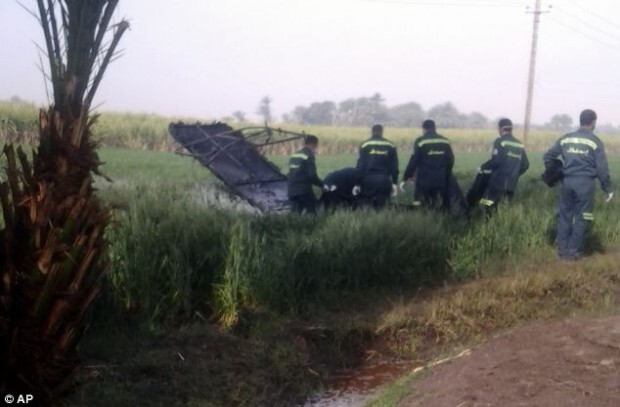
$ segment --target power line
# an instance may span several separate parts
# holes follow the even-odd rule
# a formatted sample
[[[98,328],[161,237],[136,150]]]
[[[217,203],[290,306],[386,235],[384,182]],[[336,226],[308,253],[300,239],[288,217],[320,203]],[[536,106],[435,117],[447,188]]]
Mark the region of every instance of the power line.
[[[477,3],[471,2],[477,0],[469,0],[465,3],[440,1],[422,1],[416,0],[412,1],[398,0],[361,0],[363,1],[377,3],[412,5],[432,6],[453,7],[462,7],[485,8],[483,7],[492,8],[521,7],[525,4],[522,3],[508,3],[504,2],[490,3]]]
[[[554,8],[559,12],[566,15],[584,25],[592,29],[593,30],[598,32],[615,40],[620,42],[620,36],[609,32],[598,27],[594,25],[590,22],[580,17],[566,11],[560,8]]]
[[[568,29],[585,37],[597,43],[615,51],[620,52],[620,48],[613,45],[600,40],[600,39],[596,38],[585,32],[568,24],[550,16],[549,18],[555,23],[563,26]]]
[[[566,0],[570,3],[575,7],[578,8],[594,17],[595,17],[618,29],[620,29],[620,24],[611,20],[592,11],[584,7],[572,0]]]

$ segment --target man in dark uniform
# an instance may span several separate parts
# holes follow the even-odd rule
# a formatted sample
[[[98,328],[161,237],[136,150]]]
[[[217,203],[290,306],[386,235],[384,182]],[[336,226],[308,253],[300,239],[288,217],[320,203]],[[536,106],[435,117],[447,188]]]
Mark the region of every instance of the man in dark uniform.
[[[518,182],[520,176],[528,170],[529,166],[529,161],[523,144],[512,135],[512,122],[505,118],[500,120],[498,124],[499,136],[494,142],[492,154],[492,158],[481,166],[480,171],[484,174],[490,174],[487,186],[480,203],[486,210],[492,210],[496,208],[501,199],[505,196],[512,201]]]
[[[375,208],[381,208],[386,205],[391,195],[397,193],[397,186],[399,170],[397,150],[394,144],[383,137],[383,126],[377,124],[372,127],[372,137],[361,145],[359,151],[359,156],[356,169],[358,173],[360,184],[353,189],[357,192],[361,187],[361,203],[367,206],[371,206]]]
[[[315,152],[318,147],[318,137],[311,135],[305,137],[303,148],[291,156],[289,162],[288,187],[288,194],[291,205],[292,212],[300,214],[305,213],[316,214],[316,204],[317,200],[311,187],[315,185],[321,188],[323,187],[323,183],[319,178],[317,174],[315,156]]]
[[[448,139],[436,133],[436,126],[434,120],[427,120],[423,122],[423,135],[416,139],[411,157],[403,177],[403,183],[415,179],[415,188],[413,205],[417,207],[421,206],[428,209],[441,209],[448,210],[450,206],[450,198],[448,192],[450,178],[454,164],[454,155]]]
[[[357,168],[344,168],[330,173],[324,178],[324,188],[320,200],[326,209],[331,208],[343,207],[344,208],[354,208],[356,199],[352,192],[354,187],[359,184]]]
[[[544,154],[544,162],[547,169],[552,168],[555,159],[561,158],[563,162],[562,192],[560,196],[557,238],[559,257],[566,260],[575,260],[581,258],[585,238],[589,225],[593,220],[593,205],[595,186],[594,179],[598,177],[602,189],[607,195],[607,201],[611,200],[613,195],[607,161],[603,142],[593,132],[596,126],[597,116],[593,110],[584,110],[580,116],[580,129],[575,132],[564,135]]]

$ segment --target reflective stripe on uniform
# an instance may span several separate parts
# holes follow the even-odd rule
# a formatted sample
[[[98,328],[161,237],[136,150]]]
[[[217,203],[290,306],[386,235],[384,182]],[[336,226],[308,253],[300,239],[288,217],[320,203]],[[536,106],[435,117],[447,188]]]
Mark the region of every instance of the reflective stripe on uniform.
[[[289,168],[292,169],[296,169],[300,168],[300,165],[292,164],[290,164]]]
[[[586,138],[574,137],[569,137],[564,139],[559,143],[563,146],[565,144],[579,144],[586,145],[590,147],[594,150],[598,149],[597,148],[597,144],[593,141]]]
[[[305,160],[306,160],[310,157],[308,155],[301,153],[295,153],[297,154],[293,154],[290,158],[299,158]]]
[[[594,219],[594,217],[593,213],[585,213],[585,211],[582,215],[584,220],[591,221],[595,220]]]
[[[523,144],[519,142],[509,141],[501,141],[501,143],[500,143],[502,147],[506,147],[507,146],[517,148],[524,149],[524,148]]]
[[[413,201],[413,205],[414,207],[418,207],[422,205],[422,202],[420,201]]]
[[[444,139],[434,138],[436,139],[429,139],[421,140],[418,144],[419,147],[421,147],[427,144],[448,144],[449,146],[450,142],[448,140]]]
[[[385,146],[394,147],[394,145],[392,142],[385,140],[370,140],[363,143],[361,147],[364,148],[368,146]]]
[[[487,199],[481,199],[480,202],[481,205],[485,206],[489,206],[489,207],[493,205],[494,203],[494,201]]]
[[[487,175],[492,174],[493,171],[491,170],[481,170],[480,173]]]
[[[521,160],[522,158],[521,154],[518,154],[510,152],[507,155],[507,157],[515,158]]]

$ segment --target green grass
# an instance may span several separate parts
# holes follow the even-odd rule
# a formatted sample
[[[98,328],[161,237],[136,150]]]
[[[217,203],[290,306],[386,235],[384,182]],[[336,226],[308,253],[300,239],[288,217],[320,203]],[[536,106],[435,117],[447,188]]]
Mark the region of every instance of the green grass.
[[[122,398],[148,394],[149,377],[159,383],[173,380],[182,368],[190,376],[188,386],[176,382],[172,388],[183,392],[185,405],[252,405],[250,395],[262,388],[276,389],[280,384],[291,391],[277,400],[291,400],[307,391],[310,362],[307,355],[324,349],[311,343],[290,347],[301,335],[286,324],[291,320],[320,324],[324,315],[341,315],[333,325],[356,333],[354,313],[364,306],[369,309],[363,323],[368,331],[385,339],[393,353],[410,357],[432,345],[451,346],[460,341],[474,341],[487,333],[532,319],[564,315],[575,309],[593,309],[611,303],[617,277],[615,257],[596,256],[567,271],[554,265],[555,249],[548,235],[555,218],[557,189],[549,189],[538,180],[542,167],[540,153],[530,153],[532,168],[520,182],[515,205],[501,207],[497,215],[487,221],[482,218],[465,219],[433,213],[388,211],[323,214],[311,218],[292,215],[259,215],[231,196],[211,174],[190,158],[163,152],[102,148],[103,171],[116,181],[96,180],[103,199],[120,206],[106,235],[110,243],[110,267],[103,294],[94,311],[94,332],[103,332],[109,327],[128,323],[142,325],[150,335],[162,329],[177,329],[185,323],[205,319],[236,335],[232,345],[219,343],[206,333],[197,339],[159,337],[147,354],[100,355],[106,360],[127,358],[102,387],[91,387],[80,396],[85,400],[112,398],[105,388],[107,382]],[[591,252],[613,248],[620,242],[619,201],[604,204],[599,190],[595,210],[595,226],[587,244]],[[238,355],[229,350],[225,361],[208,370],[205,366],[180,367],[170,360],[170,349],[182,349],[183,344],[204,341],[215,344],[214,355],[221,348],[247,347]],[[454,170],[464,190],[468,187],[479,164],[488,158],[487,152],[459,152]],[[321,176],[335,169],[355,165],[355,154],[323,154],[316,159]],[[267,382],[249,374],[238,387],[225,383],[232,371],[246,369],[259,370]],[[220,403],[199,390],[195,377],[206,370],[214,379],[208,383],[215,397],[224,397]],[[609,156],[613,180],[620,174],[620,156]],[[173,395],[162,390],[149,399],[171,402]],[[294,372],[299,385],[292,388],[286,372]],[[279,166],[286,167],[287,156],[272,157]],[[399,203],[411,202],[411,192],[398,196]],[[401,150],[401,169],[406,165],[408,150]],[[273,376],[258,367],[276,365]],[[539,266],[551,269],[551,273],[531,271]],[[403,298],[400,303],[385,305],[392,298]],[[143,365],[160,375],[135,368]],[[423,301],[433,293],[439,293],[433,300]],[[270,322],[255,324],[263,316]],[[125,385],[134,376],[141,379]],[[391,296],[380,300],[383,292]]]
[[[369,212],[322,214],[316,217],[270,215],[258,216],[232,197],[210,174],[191,159],[173,154],[102,148],[101,157],[107,163],[103,170],[116,180],[112,185],[100,179],[98,185],[107,200],[120,203],[124,210],[116,212],[114,227],[109,231],[111,264],[108,295],[124,308],[142,315],[154,326],[166,321],[189,317],[196,311],[212,316],[226,326],[233,326],[244,310],[269,309],[285,314],[308,314],[318,306],[337,307],[341,295],[354,295],[383,287],[421,287],[490,275],[524,261],[556,256],[548,234],[554,223],[556,191],[546,187],[536,178],[543,169],[539,154],[531,154],[532,168],[520,183],[516,204],[502,207],[497,215],[488,221],[476,217],[467,220],[439,214],[418,212]],[[619,241],[620,227],[613,219],[618,203],[602,204],[599,193],[594,231],[588,243],[592,250],[601,249],[601,242],[612,243]],[[455,170],[465,191],[477,167],[488,155],[480,153],[459,153]],[[355,164],[355,155],[321,156],[317,160],[322,176],[334,169]],[[610,156],[611,173],[620,171],[620,159]],[[400,194],[398,202],[410,203],[411,194]],[[287,157],[274,157],[276,163],[284,167]]]

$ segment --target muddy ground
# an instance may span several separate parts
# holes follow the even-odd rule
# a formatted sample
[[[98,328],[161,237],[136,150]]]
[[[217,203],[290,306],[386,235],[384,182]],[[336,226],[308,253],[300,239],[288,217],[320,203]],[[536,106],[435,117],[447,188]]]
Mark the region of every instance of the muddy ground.
[[[519,406],[544,407],[569,406],[590,407],[620,406],[620,317],[609,317],[604,319],[588,320],[584,319],[537,322],[495,337],[476,347],[467,355],[431,369],[421,379],[414,381],[415,391],[399,406],[446,407]]]

